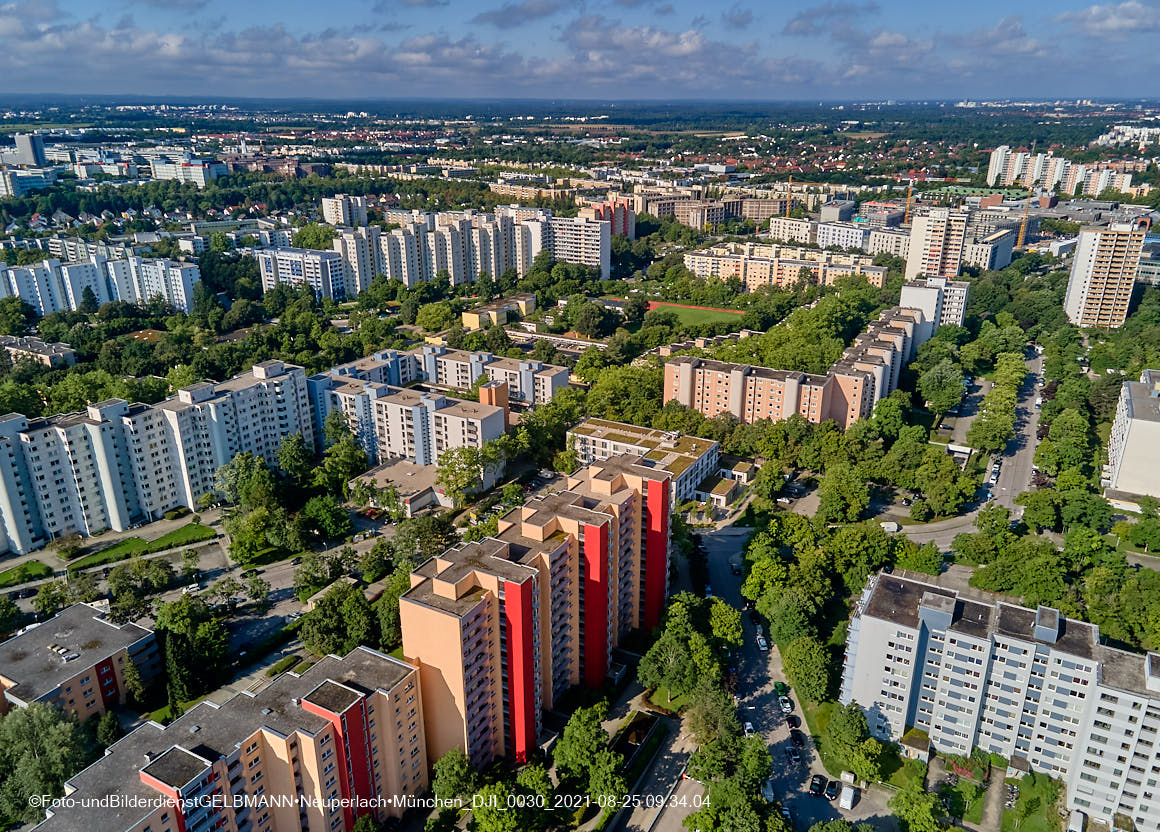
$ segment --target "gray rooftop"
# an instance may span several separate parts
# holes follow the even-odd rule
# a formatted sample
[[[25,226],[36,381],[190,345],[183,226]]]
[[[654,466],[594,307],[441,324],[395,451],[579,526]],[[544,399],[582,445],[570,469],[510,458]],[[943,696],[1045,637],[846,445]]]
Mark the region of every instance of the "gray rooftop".
[[[0,676],[15,684],[4,692],[24,702],[31,702],[54,692],[61,683],[73,677],[81,671],[150,636],[152,632],[134,624],[116,625],[104,619],[100,612],[87,604],[74,604],[40,625],[0,644]]]

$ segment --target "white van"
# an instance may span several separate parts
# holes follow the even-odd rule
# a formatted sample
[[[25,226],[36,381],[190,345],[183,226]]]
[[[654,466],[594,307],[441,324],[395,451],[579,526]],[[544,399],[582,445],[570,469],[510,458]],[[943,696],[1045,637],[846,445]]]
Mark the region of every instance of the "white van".
[[[1085,813],[1079,810],[1073,810],[1071,813],[1068,826],[1068,832],[1084,832],[1086,824],[1086,817]]]

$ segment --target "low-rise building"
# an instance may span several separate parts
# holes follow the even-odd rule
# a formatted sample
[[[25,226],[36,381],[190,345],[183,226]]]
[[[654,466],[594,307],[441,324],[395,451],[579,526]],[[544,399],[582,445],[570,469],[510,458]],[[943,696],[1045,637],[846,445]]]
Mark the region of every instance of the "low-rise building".
[[[502,326],[514,319],[523,318],[535,311],[536,307],[535,295],[531,293],[519,293],[494,301],[461,312],[461,320],[463,327],[469,331],[479,330],[491,326]]]
[[[126,668],[132,662],[141,679],[147,683],[159,672],[159,658],[153,632],[131,623],[118,626],[110,621],[96,607],[77,603],[0,644],[0,715],[14,707],[24,707],[37,702],[53,704],[80,722],[124,705],[127,697],[125,681]]]
[[[1103,469],[1102,485],[1111,490],[1137,496],[1146,495],[1160,497],[1160,370],[1144,370],[1139,381],[1125,381],[1122,386],[1116,413],[1108,440],[1108,460]]]
[[[52,368],[70,366],[76,363],[76,352],[67,344],[46,342],[38,338],[27,336],[0,335],[0,348],[7,352],[13,361],[30,360]]]
[[[641,457],[642,463],[668,471],[672,477],[671,497],[673,505],[693,499],[697,487],[703,480],[716,474],[719,450],[716,441],[596,418],[586,418],[567,432],[567,448],[575,449],[579,464],[587,465],[616,456],[632,455]]]

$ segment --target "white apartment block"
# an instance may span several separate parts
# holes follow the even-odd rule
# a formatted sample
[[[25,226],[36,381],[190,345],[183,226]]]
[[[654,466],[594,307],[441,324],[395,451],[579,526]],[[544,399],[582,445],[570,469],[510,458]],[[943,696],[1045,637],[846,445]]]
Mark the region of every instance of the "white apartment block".
[[[353,196],[340,194],[328,198],[324,197],[321,202],[321,209],[323,221],[328,224],[336,226],[368,226],[367,200],[365,196]]]
[[[967,213],[943,208],[934,208],[913,218],[904,278],[911,280],[918,276],[955,278],[959,274],[966,237]]]
[[[1123,384],[1108,442],[1108,460],[1103,470],[1102,485],[1107,488],[1130,495],[1148,495],[1160,497],[1160,370],[1144,370],[1138,382],[1127,381]]]
[[[319,298],[346,299],[346,279],[342,253],[335,251],[321,251],[297,248],[273,248],[256,252],[264,292],[271,291],[277,284],[297,285],[308,284]]]
[[[1067,807],[1110,826],[1116,814],[1128,816],[1140,832],[1160,831],[1160,795],[1155,794],[1160,775],[1160,654],[1133,654],[1101,644],[1098,626],[1063,617],[1057,610],[1041,606],[1035,610],[989,599],[977,600],[909,575],[873,575],[857,604],[848,633],[840,702],[856,702],[866,713],[871,732],[881,740],[898,742],[910,727],[924,731],[932,749],[949,754],[967,754],[977,747],[1009,759],[1015,768],[1029,769],[1064,781]]]
[[[187,313],[192,310],[194,285],[200,281],[200,270],[196,264],[160,259],[134,257],[112,260],[97,256],[86,262],[63,264],[53,257],[38,265],[12,268],[0,267],[0,297],[12,295],[19,296],[35,308],[41,316],[64,310],[76,311],[79,307],[85,286],[92,289],[99,304],[119,300],[142,305],[159,297],[175,309]]]
[[[967,242],[964,246],[962,260],[963,264],[976,267],[982,270],[1000,270],[1011,264],[1013,256],[1013,250],[1016,238],[1016,232],[1009,229],[1003,229],[995,232],[983,238]]]
[[[672,475],[671,504],[674,508],[680,503],[693,499],[699,485],[708,478],[716,476],[719,466],[719,447],[716,441],[596,418],[586,418],[567,432],[566,447],[576,451],[578,463],[583,466],[624,454],[642,457],[641,465],[667,470]]]
[[[353,298],[370,286],[377,276],[386,273],[381,242],[381,228],[377,226],[362,226],[354,228],[339,228],[337,237],[333,240],[333,250],[340,255],[343,267],[344,292],[345,298]]]
[[[921,341],[927,340],[936,328],[943,325],[963,325],[965,318],[965,311],[969,294],[969,283],[962,281],[952,281],[945,278],[932,277],[904,282],[901,290],[899,306],[903,308],[918,309],[922,311],[924,320],[924,336]]]
[[[838,247],[844,249],[852,249],[865,250],[869,242],[870,230],[866,224],[839,222],[825,222],[817,224],[816,235],[816,244],[822,248]]]
[[[874,228],[870,232],[867,242],[866,250],[867,254],[873,256],[883,253],[896,257],[907,258],[909,250],[910,234],[906,231],[889,229],[885,228]]]
[[[553,259],[566,262],[582,264],[597,269],[602,280],[610,279],[610,253],[611,225],[608,221],[587,219],[582,217],[568,218],[552,216],[548,218],[547,227],[548,237],[546,246],[552,254]]]
[[[193,183],[200,189],[218,177],[226,175],[227,169],[223,163],[213,160],[194,159],[190,154],[185,154],[179,159],[172,159],[165,157],[150,160],[151,177],[158,180],[170,180]]]
[[[275,466],[277,450],[285,436],[295,433],[314,435],[304,369],[269,360],[226,382],[197,384],[154,406],[112,400],[89,406],[85,412],[31,420],[13,413],[0,420],[0,551],[27,552],[67,533],[90,535],[109,529],[124,531],[137,522],[155,520],[175,506],[195,507],[198,497],[215,490],[215,472],[240,452],[254,453]]]
[[[771,239],[785,243],[794,243],[804,245],[810,245],[816,243],[818,230],[818,223],[807,219],[797,219],[785,217],[772,217],[769,222],[769,230]]]
[[[506,358],[495,358],[484,365],[483,369],[490,381],[506,383],[511,401],[537,405],[549,403],[558,391],[567,387],[570,374],[568,368],[552,365],[546,365],[538,360]]]

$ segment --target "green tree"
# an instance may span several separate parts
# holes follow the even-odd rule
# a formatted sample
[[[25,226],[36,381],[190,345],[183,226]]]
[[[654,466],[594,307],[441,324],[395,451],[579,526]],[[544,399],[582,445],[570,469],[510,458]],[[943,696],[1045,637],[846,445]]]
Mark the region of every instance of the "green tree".
[[[721,644],[732,647],[738,646],[742,643],[743,637],[740,611],[719,598],[714,598],[711,604],[709,621],[712,634]]]
[[[589,762],[588,775],[588,794],[595,801],[604,800],[605,802],[619,799],[628,792],[628,786],[619,772],[623,761],[622,755],[608,748],[601,748],[594,753]]]
[[[435,796],[443,801],[449,801],[457,797],[467,799],[476,791],[477,775],[465,753],[457,748],[452,748],[443,754],[433,765],[431,787]]]
[[[380,628],[381,647],[385,650],[393,650],[401,644],[401,626],[399,608],[399,597],[410,588],[410,574],[416,565],[409,559],[405,558],[397,563],[387,580],[383,592],[375,606]]]
[[[345,538],[352,533],[353,525],[349,511],[341,505],[333,495],[327,494],[310,498],[301,510],[301,516],[305,522],[306,527],[313,530],[326,539],[337,540]]]
[[[20,623],[23,618],[23,613],[15,602],[5,595],[0,595],[0,641],[5,639],[18,628]]]
[[[553,757],[557,771],[561,779],[587,783],[589,769],[598,752],[606,748],[608,744],[608,735],[602,724],[607,715],[607,706],[603,701],[592,706],[579,708],[571,716],[565,726],[564,730],[553,751]]]
[[[318,655],[344,655],[359,645],[373,646],[379,644],[379,632],[378,619],[360,586],[343,581],[327,592],[304,618],[300,632],[307,648]]]
[[[286,436],[279,447],[277,454],[279,466],[295,485],[301,487],[307,483],[315,464],[313,452],[308,446],[305,439],[301,433],[293,433]]]
[[[826,697],[829,686],[830,659],[823,644],[814,638],[804,637],[792,641],[782,649],[783,666],[787,677],[800,696],[815,702],[823,701]]]
[[[98,718],[95,735],[96,740],[99,745],[106,748],[111,745],[123,735],[117,715],[111,711],[106,711]]]
[[[520,819],[517,813],[508,809],[507,801],[511,792],[505,783],[491,783],[481,787],[476,794],[477,801],[473,803],[471,827],[474,832],[520,832]]]
[[[367,470],[368,462],[365,450],[349,435],[343,437],[324,451],[321,465],[315,470],[314,479],[315,485],[326,490],[333,495],[341,495],[345,500],[349,494],[349,483],[357,476]]]
[[[68,603],[68,594],[66,584],[62,581],[57,580],[42,584],[39,588],[33,600],[33,609],[43,618],[52,617]]]
[[[33,703],[27,707],[11,709],[0,721],[0,817],[20,822],[33,823],[43,819],[43,809],[30,801],[30,796],[43,794],[58,796],[62,794],[64,782],[83,768],[95,754],[85,741],[83,729],[54,706],[44,703]]]
[[[135,661],[128,657],[122,671],[122,680],[129,702],[139,707],[145,703],[148,694],[148,690]]]
[[[936,795],[925,790],[921,779],[908,781],[889,801],[889,806],[904,823],[910,832],[941,832],[942,826],[938,819],[938,799]]]
[[[817,516],[825,522],[855,522],[869,505],[869,490],[864,477],[857,469],[846,463],[838,463],[828,467],[819,488],[819,505]]]
[[[299,228],[294,234],[292,241],[294,247],[321,250],[331,250],[333,239],[338,235],[333,227],[327,225],[315,223],[308,223]]]
[[[35,309],[25,301],[18,296],[0,297],[0,334],[19,336],[28,334],[35,323],[37,318]]]
[[[691,689],[696,679],[695,670],[686,641],[669,632],[665,632],[648,650],[638,666],[638,678],[643,686],[650,688],[666,687],[668,694],[668,702],[671,703],[674,696],[682,696]]]
[[[952,361],[944,359],[929,369],[919,378],[918,389],[933,411],[940,415],[945,413],[960,403],[964,392],[963,377],[961,369]]]

